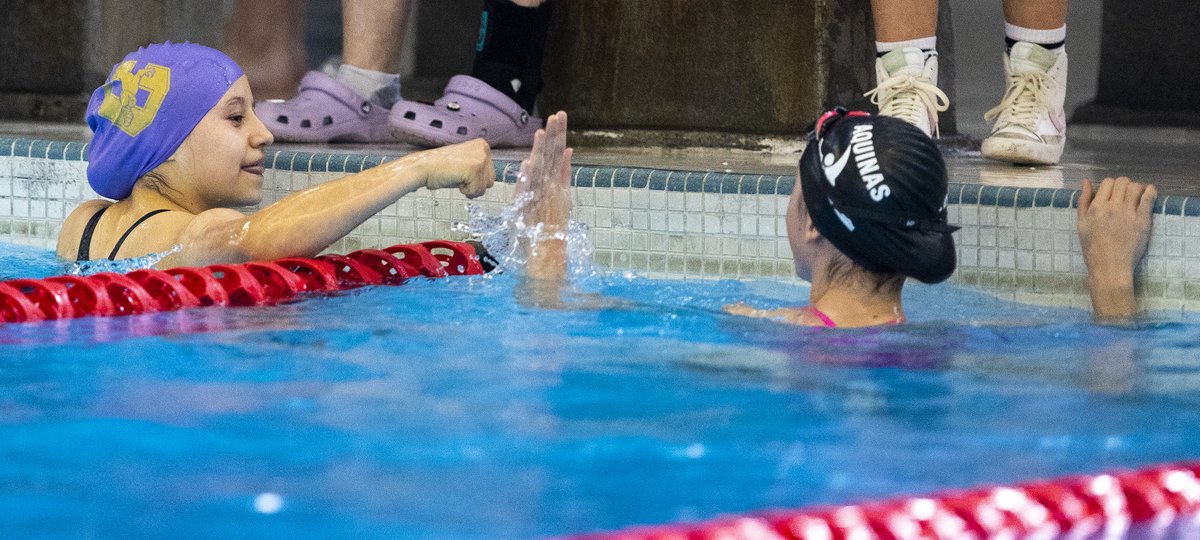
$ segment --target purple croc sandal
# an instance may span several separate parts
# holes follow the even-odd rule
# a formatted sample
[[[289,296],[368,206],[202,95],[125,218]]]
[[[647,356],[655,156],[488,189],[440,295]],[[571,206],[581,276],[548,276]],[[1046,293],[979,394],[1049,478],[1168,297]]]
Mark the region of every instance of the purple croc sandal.
[[[317,143],[334,142],[383,143],[397,142],[391,133],[388,121],[389,111],[362,97],[349,87],[320,71],[309,71],[301,80],[299,95],[286,101],[266,101],[255,104],[255,112],[278,141]]]
[[[399,102],[392,107],[390,118],[393,133],[397,139],[420,146],[437,147],[483,138],[493,147],[527,147],[532,145],[535,132],[543,126],[542,119],[531,116],[510,98],[481,80],[465,75],[457,75],[450,80],[442,97],[432,105],[409,101]]]

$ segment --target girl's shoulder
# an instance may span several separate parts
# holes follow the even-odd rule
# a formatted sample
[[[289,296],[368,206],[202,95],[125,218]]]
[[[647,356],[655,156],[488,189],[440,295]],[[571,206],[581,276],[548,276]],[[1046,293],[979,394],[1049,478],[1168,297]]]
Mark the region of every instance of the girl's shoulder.
[[[79,204],[64,220],[59,233],[56,252],[62,258],[72,260],[76,258],[80,242],[88,222],[95,214],[115,204],[110,200],[96,199]]]

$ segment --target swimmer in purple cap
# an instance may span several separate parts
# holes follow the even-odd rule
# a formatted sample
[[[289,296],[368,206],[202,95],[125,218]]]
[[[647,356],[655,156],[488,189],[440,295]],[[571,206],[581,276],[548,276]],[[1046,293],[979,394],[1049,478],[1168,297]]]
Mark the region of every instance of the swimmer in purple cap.
[[[63,223],[56,251],[61,257],[79,261],[136,257],[178,249],[159,262],[160,267],[190,266],[316,255],[377,212],[416,189],[456,188],[469,198],[479,197],[493,184],[494,174],[489,145],[481,139],[414,154],[295,193],[248,216],[232,208],[261,203],[265,150],[274,138],[254,113],[250,87],[240,68],[222,52],[200,45],[167,43],[140,48],[115,66],[107,82],[92,94],[86,119],[95,136],[89,146],[88,181],[97,194],[112,200],[92,200],[78,206]]]

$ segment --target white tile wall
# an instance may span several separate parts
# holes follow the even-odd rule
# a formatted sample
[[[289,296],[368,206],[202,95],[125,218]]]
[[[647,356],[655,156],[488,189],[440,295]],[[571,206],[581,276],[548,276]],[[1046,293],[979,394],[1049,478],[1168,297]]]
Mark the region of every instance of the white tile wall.
[[[642,188],[618,187],[575,189],[576,217],[590,224],[598,262],[617,270],[629,270],[672,278],[710,278],[791,277],[792,261],[783,226],[786,196],[667,192]],[[949,206],[950,220],[963,227],[955,236],[959,251],[959,269],[952,281],[986,289],[1001,297],[1024,302],[1085,307],[1084,270],[1072,209],[1003,207],[967,204]],[[0,156],[0,241],[53,248],[61,221],[79,202],[96,197],[84,180],[86,162]],[[1157,218],[1139,285],[1145,307],[1156,309],[1200,309],[1200,218],[1161,215]],[[466,201],[455,189],[411,194],[364,223],[329,251],[338,252],[437,238],[462,239],[463,234],[452,229],[455,222],[467,220]],[[268,170],[264,205],[275,201],[287,193],[341,176],[337,173],[274,170]],[[512,185],[501,183],[478,201],[488,213],[497,214],[512,196]],[[743,177],[743,182],[759,182],[758,177]]]

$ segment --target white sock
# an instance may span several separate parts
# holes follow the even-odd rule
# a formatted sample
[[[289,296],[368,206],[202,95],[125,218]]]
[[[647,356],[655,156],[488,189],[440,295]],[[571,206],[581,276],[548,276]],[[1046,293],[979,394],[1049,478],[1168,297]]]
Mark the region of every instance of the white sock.
[[[371,99],[386,108],[390,108],[400,97],[400,79],[399,74],[382,72],[360,68],[343,62],[339,68],[335,78],[339,81],[348,86],[365,99]]]
[[[1063,43],[1066,37],[1066,25],[1053,29],[1035,29],[1027,28],[1011,24],[1005,21],[1005,34],[1008,39],[1019,42],[1021,41],[1034,43],[1040,45],[1053,45]],[[1065,47],[1058,47],[1049,50],[1059,53],[1064,51]]]
[[[876,48],[879,56],[894,50],[909,47],[915,47],[927,51],[936,50],[936,35],[927,37],[909,40],[893,42],[884,42],[876,41]]]

